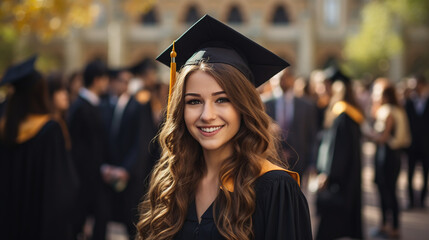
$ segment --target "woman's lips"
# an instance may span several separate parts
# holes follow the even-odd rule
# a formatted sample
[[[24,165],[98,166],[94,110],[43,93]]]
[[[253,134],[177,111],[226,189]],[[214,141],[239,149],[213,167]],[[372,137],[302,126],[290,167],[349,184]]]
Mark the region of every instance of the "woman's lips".
[[[218,133],[224,125],[220,126],[212,126],[202,127],[198,127],[199,130],[202,135],[207,136],[212,136]]]

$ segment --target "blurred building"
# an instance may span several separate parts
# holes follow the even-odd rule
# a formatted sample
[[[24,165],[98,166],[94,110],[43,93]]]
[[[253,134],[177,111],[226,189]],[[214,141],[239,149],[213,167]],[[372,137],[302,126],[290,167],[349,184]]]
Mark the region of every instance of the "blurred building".
[[[299,74],[307,74],[315,68],[321,67],[331,59],[337,58],[341,59],[342,50],[346,37],[358,31],[360,18],[359,13],[366,0],[226,0],[209,1],[205,0],[158,0],[150,11],[139,18],[131,19],[117,7],[119,0],[108,0],[98,6],[100,14],[93,27],[86,29],[73,30],[66,39],[58,39],[45,45],[36,41],[32,43],[39,52],[45,51],[56,57],[67,72],[81,68],[85,62],[96,56],[104,58],[113,66],[121,66],[134,63],[144,57],[155,57],[176,38],[198,19],[207,13],[231,26],[235,29],[281,56],[295,66]],[[391,60],[392,75],[402,76],[412,70],[413,63],[426,56],[421,56],[429,41],[429,32],[427,28],[407,30],[405,41],[406,45],[404,54]]]

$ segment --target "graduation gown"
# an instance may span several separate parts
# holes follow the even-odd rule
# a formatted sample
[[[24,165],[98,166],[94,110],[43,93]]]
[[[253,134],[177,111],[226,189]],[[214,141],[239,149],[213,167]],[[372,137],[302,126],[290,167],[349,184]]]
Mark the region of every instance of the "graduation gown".
[[[306,239],[304,240],[312,239],[311,225],[308,204],[296,181],[285,171],[275,170],[264,174],[257,179],[254,186],[256,193],[256,202],[255,211],[252,217],[255,240]],[[194,200],[188,208],[187,216],[184,224],[182,228],[174,238],[176,240],[189,240],[193,239],[210,240],[224,239],[218,231],[213,218],[213,203],[202,216],[202,220],[199,224]]]
[[[18,134],[19,143],[14,145],[6,145],[0,142],[0,184],[1,192],[0,203],[1,207],[0,220],[0,231],[2,239],[39,239],[43,240],[58,239],[71,239],[71,226],[70,217],[77,190],[77,178],[75,174],[73,165],[66,151],[64,137],[60,124],[45,115],[44,119],[35,124],[30,122],[29,126],[39,126],[29,136],[22,138],[23,134]]]
[[[70,130],[70,135],[72,143],[72,158],[75,163],[78,175],[82,183],[80,190],[81,194],[89,199],[94,199],[98,189],[102,184],[100,169],[101,164],[106,161],[107,135],[106,123],[103,119],[103,112],[101,107],[94,106],[85,99],[80,96],[78,98],[71,107],[69,111],[68,125]]]
[[[361,194],[361,135],[359,123],[364,116],[354,117],[346,112],[341,112],[334,121],[332,127],[325,131],[319,151],[318,166],[319,171],[327,175],[327,186],[325,191],[319,190],[317,202],[318,212],[320,216],[320,221],[316,239],[334,239],[342,237],[350,237],[354,239],[362,239]]]
[[[72,159],[75,164],[80,183],[76,204],[76,211],[72,214],[75,221],[74,231],[77,233],[81,230],[87,216],[93,214],[95,219],[93,234],[93,239],[105,239],[107,223],[109,217],[108,204],[106,198],[108,188],[106,184],[102,181],[100,169],[101,165],[106,162],[107,148],[108,144],[107,123],[105,117],[106,106],[102,100],[98,105],[94,105],[80,95],[76,101],[71,106],[69,110],[68,123],[72,146]]]

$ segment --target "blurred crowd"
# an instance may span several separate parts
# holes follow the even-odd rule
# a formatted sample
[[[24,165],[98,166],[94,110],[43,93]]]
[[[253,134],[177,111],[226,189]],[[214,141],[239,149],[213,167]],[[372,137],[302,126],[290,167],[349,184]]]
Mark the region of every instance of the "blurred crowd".
[[[426,200],[429,168],[429,89],[425,76],[416,74],[405,78],[398,83],[382,76],[367,82],[360,80],[352,80],[334,64],[325,69],[314,70],[308,78],[295,75],[290,67],[271,80],[269,84],[260,89],[261,95],[266,104],[267,112],[277,123],[276,129],[283,141],[282,151],[291,169],[300,173],[303,187],[315,192],[317,213],[320,221],[315,235],[316,239],[337,239],[345,237],[356,239],[364,239],[362,217],[362,142],[373,142],[376,148],[373,164],[375,172],[374,182],[377,187],[381,221],[378,228],[370,232],[373,238],[400,238],[400,208],[397,193],[397,182],[402,162],[409,163],[401,168],[408,168],[408,192],[406,209],[424,209]],[[421,189],[416,189],[413,183],[417,164],[421,164],[423,171],[423,184]]]
[[[290,168],[300,174],[303,188],[313,188],[317,193],[317,211],[320,218],[319,228],[315,235],[317,239],[334,239],[344,237],[362,239],[362,207],[361,172],[362,168],[361,145],[363,141],[372,141],[378,147],[374,158],[375,180],[378,191],[380,211],[382,218],[379,228],[373,234],[380,237],[399,237],[400,218],[396,186],[402,157],[406,156],[408,164],[408,208],[424,208],[427,191],[429,164],[429,121],[428,84],[422,75],[410,76],[399,82],[393,82],[386,78],[378,78],[368,82],[350,79],[335,64],[325,69],[315,70],[307,77],[296,76],[293,68],[289,67],[258,89],[266,106],[267,113],[274,120],[273,129],[283,141],[278,151]],[[101,60],[90,61],[81,71],[65,76],[61,73],[51,73],[42,77],[46,88],[46,97],[49,101],[49,113],[61,124],[66,154],[71,160],[76,188],[67,222],[69,239],[106,239],[107,223],[111,221],[122,223],[126,226],[130,239],[135,235],[135,224],[138,219],[138,205],[146,190],[150,173],[160,153],[156,135],[164,120],[169,87],[159,77],[156,63],[149,57],[129,68],[111,69]],[[413,180],[417,163],[423,165],[423,189],[414,189]],[[0,116],[7,118],[13,107],[8,97],[0,105]],[[8,96],[17,94],[19,87],[6,89]],[[318,179],[316,186],[310,186],[310,178]]]

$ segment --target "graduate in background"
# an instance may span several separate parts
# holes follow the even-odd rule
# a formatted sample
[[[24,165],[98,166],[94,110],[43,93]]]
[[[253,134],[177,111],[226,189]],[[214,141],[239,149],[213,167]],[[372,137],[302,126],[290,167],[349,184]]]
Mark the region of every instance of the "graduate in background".
[[[82,88],[77,99],[72,105],[69,110],[68,123],[71,138],[72,150],[72,157],[75,164],[81,185],[79,190],[78,199],[76,203],[77,209],[73,215],[75,222],[74,231],[77,236],[83,231],[83,227],[88,216],[93,216],[95,221],[93,232],[93,239],[104,240],[106,235],[106,228],[109,215],[107,202],[105,200],[107,192],[107,186],[102,180],[100,169],[102,164],[106,162],[107,156],[107,140],[108,124],[103,117],[106,110],[103,107],[100,96],[106,92],[109,84],[108,71],[106,65],[99,60],[94,60],[87,65],[83,73],[84,83],[85,87]]]
[[[162,148],[162,156],[156,165],[152,174],[148,192],[141,206],[141,219],[137,226],[140,239],[237,239],[241,240],[250,239],[312,239],[310,219],[307,202],[299,186],[299,175],[283,168],[276,149],[277,143],[270,128],[271,120],[265,112],[264,107],[256,88],[289,64],[271,52],[206,14],[172,45],[159,56],[158,60],[170,66],[170,51],[172,56],[171,85],[172,94],[166,121],[158,138]],[[175,80],[175,62],[181,71],[176,84],[172,84]],[[174,49],[174,45],[177,52],[176,59]]]
[[[13,89],[13,93],[8,101],[5,114],[0,123],[0,187],[2,191],[0,202],[2,208],[0,216],[0,231],[3,239],[39,239],[43,240],[66,239],[72,239],[71,216],[77,190],[77,180],[72,163],[66,152],[66,143],[63,130],[58,122],[49,114],[48,93],[46,83],[41,74],[34,69],[35,56],[28,60],[11,68],[6,72],[0,85],[10,84]]]
[[[332,86],[332,96],[325,114],[324,126],[326,130],[324,131],[318,154],[317,167],[319,173],[319,189],[317,195],[317,210],[320,216],[320,221],[317,233],[316,238],[322,240],[335,239],[345,237],[356,239],[362,239],[361,188],[361,136],[360,125],[363,121],[364,117],[353,96],[350,79],[339,71],[337,67],[332,67],[326,70],[327,78],[333,81]]]

